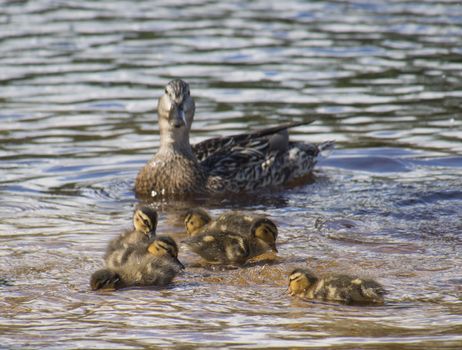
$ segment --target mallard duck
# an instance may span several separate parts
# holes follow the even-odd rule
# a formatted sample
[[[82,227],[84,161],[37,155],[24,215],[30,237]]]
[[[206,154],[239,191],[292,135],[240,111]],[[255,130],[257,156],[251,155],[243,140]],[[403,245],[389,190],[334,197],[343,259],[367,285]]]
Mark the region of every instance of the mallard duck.
[[[196,208],[188,211],[185,220],[186,231],[188,235],[193,236],[202,233],[217,231],[236,233],[245,236],[250,239],[255,241],[251,253],[251,257],[262,254],[269,249],[277,253],[276,242],[278,231],[277,227],[273,221],[262,215],[253,215],[237,211],[232,211],[221,214],[216,220],[212,220],[211,216],[202,208]],[[252,234],[252,226],[254,231]]]
[[[287,129],[297,126],[311,123],[312,121],[289,123],[245,134],[213,138],[191,146],[189,140],[189,135],[195,112],[195,103],[187,83],[181,80],[173,80],[168,83],[163,94],[159,99],[157,109],[160,134],[160,147],[158,151],[138,173],[135,183],[135,191],[140,195],[153,197],[167,195],[183,196],[195,193],[218,193],[231,192],[235,193],[252,191],[271,186],[278,186],[306,176],[312,171],[319,153],[333,146],[332,141],[316,144],[289,141]]]
[[[264,226],[268,225],[269,219],[261,218],[253,222],[248,233],[244,234],[235,232],[217,227],[213,228],[209,228],[183,241],[191,250],[199,255],[208,262],[216,264],[221,264],[240,265],[245,263],[248,259],[261,254],[261,246],[265,246],[264,252],[270,247],[273,251],[277,252],[275,240],[274,231],[269,232]]]
[[[133,215],[133,229],[124,232],[109,242],[104,258],[107,267],[112,269],[117,268],[123,263],[123,257],[126,249],[137,244],[142,243],[148,244],[155,237],[158,218],[157,212],[152,208],[145,206],[141,206],[136,208]]]
[[[363,279],[346,275],[328,275],[323,277],[319,277],[309,270],[305,269],[295,269],[289,276],[289,284],[288,291],[290,295],[311,299],[325,300],[342,302],[347,304],[362,303],[383,303],[385,291],[381,285],[373,280],[367,279]]]
[[[185,267],[178,259],[178,247],[175,241],[171,237],[165,236],[161,236],[154,239],[151,243],[135,245],[129,247],[124,251],[123,258],[123,263],[116,269],[111,269],[107,268],[96,271],[91,277],[90,283],[92,290],[105,289],[117,289],[130,286],[164,286],[171,282],[176,275]]]

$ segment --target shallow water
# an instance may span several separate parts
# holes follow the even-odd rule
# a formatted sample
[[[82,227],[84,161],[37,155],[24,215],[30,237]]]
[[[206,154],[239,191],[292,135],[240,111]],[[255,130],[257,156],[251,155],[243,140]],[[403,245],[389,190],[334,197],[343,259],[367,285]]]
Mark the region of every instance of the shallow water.
[[[0,296],[0,343],[7,348],[80,348],[213,347],[254,348],[261,347],[368,348],[458,348],[462,346],[462,177],[462,63],[462,6],[459,1],[319,1],[236,1],[224,3],[199,0],[185,3],[143,1],[4,1],[0,15]],[[188,81],[196,101],[196,116],[192,134],[192,143],[217,135],[227,135],[285,121],[316,117],[316,123],[291,130],[292,138],[313,143],[334,138],[338,144],[330,156],[319,161],[312,181],[302,186],[245,197],[220,199],[198,202],[216,215],[232,207],[269,215],[279,224],[278,253],[238,270],[223,270],[197,266],[198,258],[182,249],[179,257],[188,267],[168,289],[132,289],[98,294],[88,290],[89,275],[102,265],[102,255],[108,240],[130,225],[131,211],[137,202],[132,189],[137,170],[146,162],[159,144],[154,106],[167,81],[178,76]],[[286,295],[287,275],[293,267],[307,266],[320,273],[335,272],[357,274],[378,279],[389,291],[385,306],[364,307],[295,300]],[[189,203],[157,203],[160,211],[159,231],[182,239],[181,212]]]

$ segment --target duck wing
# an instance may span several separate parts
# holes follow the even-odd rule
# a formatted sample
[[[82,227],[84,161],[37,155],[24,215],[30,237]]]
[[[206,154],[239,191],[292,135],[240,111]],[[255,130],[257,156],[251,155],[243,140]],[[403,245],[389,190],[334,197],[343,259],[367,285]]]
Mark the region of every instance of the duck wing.
[[[241,235],[225,231],[211,231],[211,232],[198,235],[183,241],[192,251],[199,255],[205,260],[209,262],[225,264],[230,263],[243,263],[249,257],[249,247],[248,240]]]
[[[147,261],[145,265],[141,267],[140,272],[141,277],[138,284],[142,285],[153,286],[164,286],[170,283],[177,274],[181,271],[184,266],[180,265],[178,261],[169,256],[155,257],[151,257]]]
[[[239,144],[231,147],[224,147],[220,150],[214,152],[201,162],[201,166],[205,168],[211,176],[218,176],[233,177],[235,173],[244,167],[263,163],[270,150],[269,143],[264,139],[255,139],[257,140],[252,140],[243,146]]]
[[[253,148],[261,150],[267,146],[275,148],[280,147],[279,145],[284,143],[289,136],[285,137],[284,132],[287,132],[287,129],[303,125],[310,124],[315,121],[313,118],[312,120],[296,122],[290,122],[275,126],[258,130],[252,132],[208,139],[191,146],[199,162],[204,161],[218,153],[221,154],[225,154],[235,147],[241,147],[245,149]],[[279,133],[282,140],[273,137]]]

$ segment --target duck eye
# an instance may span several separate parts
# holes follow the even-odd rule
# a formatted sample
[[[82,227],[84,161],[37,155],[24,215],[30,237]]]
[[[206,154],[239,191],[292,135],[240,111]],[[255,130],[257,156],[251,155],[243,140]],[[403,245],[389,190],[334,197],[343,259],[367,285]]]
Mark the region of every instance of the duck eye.
[[[177,257],[178,254],[177,253],[175,250],[175,249],[172,248],[168,250],[169,255],[176,257]]]

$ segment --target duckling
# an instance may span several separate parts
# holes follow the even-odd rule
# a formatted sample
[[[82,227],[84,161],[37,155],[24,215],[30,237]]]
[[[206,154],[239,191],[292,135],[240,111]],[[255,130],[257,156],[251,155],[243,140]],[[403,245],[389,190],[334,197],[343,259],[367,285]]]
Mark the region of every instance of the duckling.
[[[260,249],[258,241],[260,239],[274,250],[277,251],[274,239],[274,235],[270,233],[266,233],[257,239],[256,237],[257,231],[262,232],[265,230],[259,230],[262,222],[256,221],[251,226],[249,236],[230,231],[210,228],[203,232],[191,237],[183,242],[194,252],[199,255],[208,262],[214,264],[219,264],[242,265],[250,258],[256,256]]]
[[[247,192],[286,184],[310,174],[314,167],[318,154],[333,147],[333,142],[329,141],[318,144],[314,144],[289,141],[287,129],[313,122],[313,120],[288,123],[248,133],[210,139],[191,146],[189,136],[195,112],[195,103],[187,83],[181,80],[173,80],[166,85],[165,92],[159,99],[157,108],[160,137],[160,147],[158,151],[138,173],[135,183],[135,192],[142,196],[186,196],[199,193],[232,193]]]
[[[241,235],[230,232],[217,230],[199,234],[184,241],[183,242],[194,252],[199,255],[208,262],[214,264],[221,264],[240,265],[245,263],[250,256],[250,244],[249,239]]]
[[[127,231],[110,241],[105,254],[104,259],[107,267],[112,269],[117,268],[123,263],[124,252],[128,247],[143,243],[147,244],[155,237],[158,218],[157,212],[151,208],[146,206],[142,206],[135,209],[133,217],[133,223],[134,229]]]
[[[330,275],[323,277],[319,277],[309,270],[303,269],[295,269],[289,276],[289,282],[288,293],[293,296],[305,297],[311,299],[328,300],[342,302],[346,304],[363,303],[375,303],[382,304],[384,301],[384,297],[385,292],[382,286],[374,280],[367,279],[363,279],[346,275]]]
[[[262,254],[269,249],[277,253],[276,241],[278,234],[278,230],[276,224],[270,219],[261,215],[252,215],[236,211],[232,211],[223,214],[210,224],[211,227],[217,227],[221,229],[237,232],[250,238],[254,236],[256,240],[254,248],[251,253],[252,257]],[[254,230],[254,234],[252,236],[252,229]]]
[[[261,215],[251,215],[236,211],[227,212],[219,216],[216,220],[212,220],[211,216],[202,208],[196,208],[189,211],[185,219],[186,232],[191,236],[202,233],[206,233],[214,231],[219,231],[236,233],[247,237],[256,241],[251,252],[251,257],[257,256],[264,253],[269,249],[277,253],[276,240],[278,233],[277,227],[273,221]],[[254,233],[252,236],[252,226],[254,229]]]
[[[153,242],[146,246],[137,246],[129,248],[126,253],[126,260],[122,267],[116,270],[125,285],[130,286],[134,285],[143,286],[150,285],[163,286],[171,282],[176,275],[185,267],[178,259],[178,247],[175,241],[170,236],[162,236],[156,238]]]
[[[118,289],[131,286],[164,286],[170,283],[173,279],[185,266],[178,260],[178,247],[175,241],[169,236],[162,236],[155,239],[150,243],[135,245],[128,247],[123,254],[123,259],[124,263],[118,268],[113,270],[108,268],[96,271],[91,277],[90,284],[92,290],[107,289]]]

